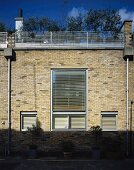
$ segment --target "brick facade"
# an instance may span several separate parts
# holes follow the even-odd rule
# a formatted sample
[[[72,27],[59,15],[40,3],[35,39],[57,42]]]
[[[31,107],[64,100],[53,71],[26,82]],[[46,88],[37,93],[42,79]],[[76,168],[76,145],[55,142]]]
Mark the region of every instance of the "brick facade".
[[[11,62],[11,119],[12,123],[11,126],[13,130],[20,132],[20,111],[37,111],[37,117],[41,124],[41,127],[45,133],[50,132],[51,123],[51,69],[58,68],[84,68],[88,70],[88,95],[87,93],[88,99],[88,131],[92,125],[101,125],[101,111],[118,111],[118,131],[126,131],[126,62],[123,58],[124,54],[124,49],[103,49],[73,50],[66,49],[66,50],[55,49],[51,50],[50,49],[42,50],[15,50],[16,55],[15,60]],[[0,129],[7,129],[8,125],[7,108],[8,110],[8,99],[7,95],[8,91],[7,89],[8,83],[8,66],[6,58],[4,57],[4,53],[1,49],[0,54],[0,118],[1,122],[0,125]],[[134,62],[132,61],[129,65],[129,115],[132,111],[133,125],[134,130],[134,107],[131,107],[131,101],[134,100],[134,95],[133,91],[134,87]],[[49,133],[54,135],[50,139],[51,144],[57,140],[60,135],[67,136],[69,132],[61,133],[57,132],[57,139],[54,132]],[[13,137],[13,141],[17,139],[17,137]],[[72,135],[73,131],[69,133]],[[19,134],[21,141],[21,134]],[[46,143],[48,145],[50,144]]]
[[[12,128],[20,131],[20,111],[37,111],[38,117],[42,125],[42,128],[46,131],[50,131],[50,110],[51,96],[50,98],[51,91],[50,89],[51,77],[50,73],[52,68],[88,68],[88,129],[93,125],[100,125],[100,115],[101,111],[118,111],[118,130],[125,130],[126,97],[125,91],[126,87],[126,64],[123,58],[123,50],[64,50],[52,50],[38,51],[32,50],[34,51],[16,51],[16,61],[12,61],[11,76],[12,80],[11,85],[11,96]],[[7,114],[7,62],[3,55],[1,56],[1,74],[2,78],[1,83],[1,96],[2,100],[1,109],[2,117],[6,118]],[[131,70],[134,67],[130,67]]]

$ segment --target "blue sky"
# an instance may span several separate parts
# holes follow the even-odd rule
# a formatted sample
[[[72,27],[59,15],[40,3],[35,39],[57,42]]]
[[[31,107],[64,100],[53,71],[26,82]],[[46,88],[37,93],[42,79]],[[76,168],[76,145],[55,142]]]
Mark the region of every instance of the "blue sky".
[[[123,20],[126,19],[134,19],[134,0],[0,0],[0,22],[3,22],[10,27],[14,27],[14,18],[17,17],[18,13],[18,9],[21,8],[23,9],[23,14],[24,18],[27,18],[33,16],[38,17],[42,16],[46,16],[57,20],[62,22],[65,18],[65,16],[69,15],[76,16],[78,12],[80,12],[84,13],[90,9],[103,9],[108,8],[113,9],[117,9],[119,10]]]

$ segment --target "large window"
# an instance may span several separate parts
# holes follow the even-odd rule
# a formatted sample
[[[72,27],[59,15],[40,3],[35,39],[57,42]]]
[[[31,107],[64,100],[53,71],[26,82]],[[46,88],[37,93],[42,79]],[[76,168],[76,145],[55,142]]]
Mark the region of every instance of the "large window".
[[[33,128],[31,127],[36,126],[37,116],[37,112],[21,112],[21,131],[27,131],[28,129],[29,128]]]
[[[56,70],[52,70],[52,129],[85,129],[86,127],[86,70],[82,70],[74,69],[73,70],[67,69],[54,69]]]
[[[118,112],[101,112],[101,127],[103,131],[117,131],[117,124]]]

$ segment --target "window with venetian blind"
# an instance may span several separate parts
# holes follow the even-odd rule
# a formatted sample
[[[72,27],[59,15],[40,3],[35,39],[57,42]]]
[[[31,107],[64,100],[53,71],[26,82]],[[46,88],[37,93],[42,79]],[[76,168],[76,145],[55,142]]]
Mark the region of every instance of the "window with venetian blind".
[[[101,112],[101,127],[103,131],[117,131],[117,124],[118,112]]]
[[[31,127],[36,126],[37,116],[37,112],[21,112],[21,131],[27,131],[28,129],[29,128],[33,128]]]
[[[82,70],[74,69],[73,70],[67,69],[55,69],[57,70],[52,70],[52,124],[53,124],[52,128],[55,129],[85,129],[86,127],[86,70]]]

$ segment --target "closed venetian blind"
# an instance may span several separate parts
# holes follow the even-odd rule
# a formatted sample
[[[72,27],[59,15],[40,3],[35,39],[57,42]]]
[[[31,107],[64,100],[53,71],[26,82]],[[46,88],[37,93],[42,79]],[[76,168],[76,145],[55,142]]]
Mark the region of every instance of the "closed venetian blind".
[[[116,130],[116,125],[117,127],[116,122],[116,115],[102,115],[102,129],[105,130]]]
[[[65,116],[61,117],[54,117],[54,129],[67,129],[68,127],[68,117],[67,116],[63,117]]]
[[[75,70],[55,70],[53,71],[52,82],[52,91],[53,107],[53,111],[85,111],[86,101],[86,71],[84,70],[79,70],[81,71]]]
[[[71,129],[84,129],[85,127],[85,116],[78,116],[80,117],[76,116],[78,117],[75,116],[70,118],[71,119],[70,122]]]

